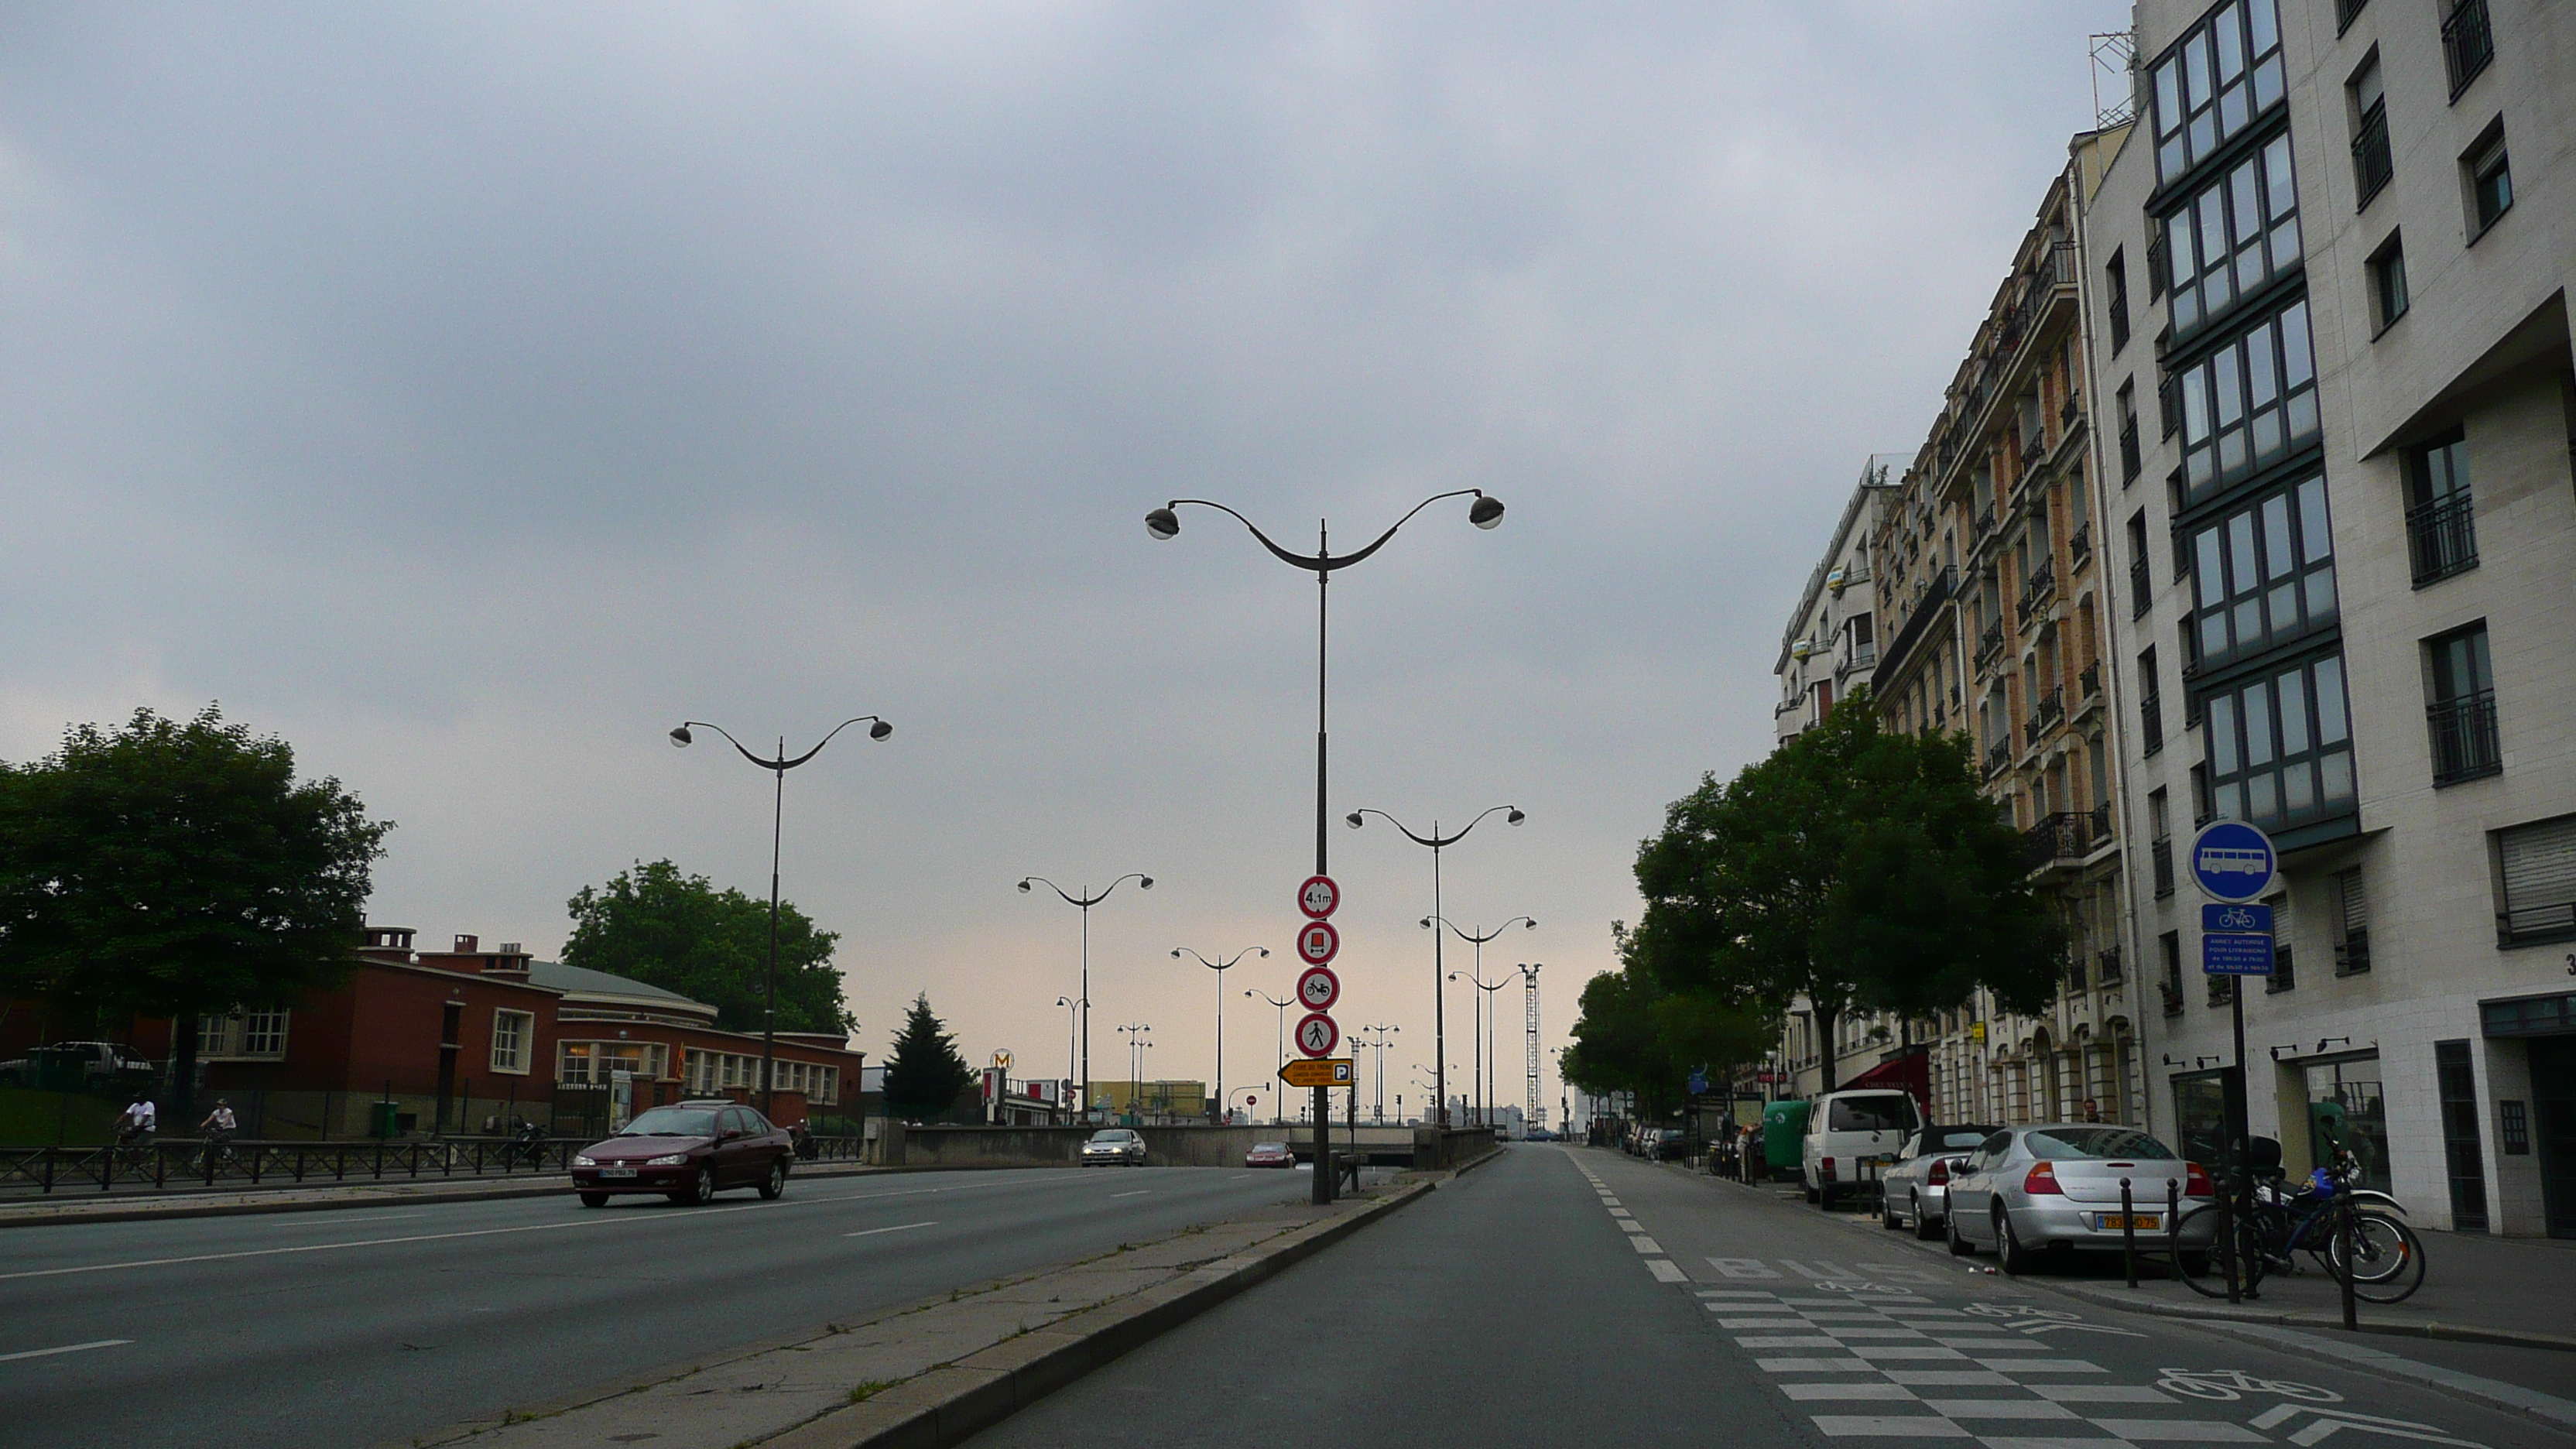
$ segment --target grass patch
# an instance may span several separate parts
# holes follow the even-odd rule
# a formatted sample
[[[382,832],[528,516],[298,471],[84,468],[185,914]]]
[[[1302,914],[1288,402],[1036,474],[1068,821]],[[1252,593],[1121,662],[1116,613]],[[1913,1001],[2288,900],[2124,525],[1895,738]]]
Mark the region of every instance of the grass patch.
[[[886,1390],[895,1386],[898,1381],[888,1380],[864,1380],[851,1388],[845,1401],[853,1405],[865,1402]]]
[[[46,1092],[28,1088],[0,1087],[0,1144],[18,1146],[71,1145],[80,1146],[103,1145],[111,1139],[111,1127],[123,1108],[90,1095]]]

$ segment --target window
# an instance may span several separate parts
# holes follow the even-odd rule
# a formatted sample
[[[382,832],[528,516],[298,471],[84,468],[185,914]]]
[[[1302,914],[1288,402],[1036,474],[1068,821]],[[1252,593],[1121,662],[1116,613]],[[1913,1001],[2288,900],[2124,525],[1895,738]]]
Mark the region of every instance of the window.
[[[2152,844],[2151,851],[2154,896],[2159,899],[2171,896],[2175,889],[2171,835],[2170,803],[2167,790],[2160,787],[2149,794],[2148,801]]]
[[[2213,817],[2246,821],[2275,831],[2349,813],[2356,797],[2341,657],[2329,655],[2209,696],[2204,703],[2207,731],[2209,808]]]
[[[2338,605],[2324,478],[2317,475],[2219,518],[2192,534],[2195,645],[2203,668],[2291,641],[2336,620]]]
[[[668,1049],[664,1044],[611,1041],[558,1042],[558,1083],[573,1086],[609,1086],[618,1072],[626,1072],[637,1078],[656,1079],[663,1077]]]
[[[2505,214],[2513,205],[2513,190],[2505,141],[2500,120],[2463,159],[2464,178],[2468,189],[2472,242]]]
[[[2125,263],[2122,251],[2116,250],[2106,266],[2106,291],[2112,354],[2116,355],[2125,345],[2130,331]]]
[[[279,1060],[285,1056],[290,1012],[283,1010],[235,1011],[227,1016],[203,1018],[200,1024],[200,1056],[206,1058]]]
[[[2366,208],[2393,176],[2393,157],[2386,116],[2384,83],[2375,49],[2346,86],[2353,133],[2352,147],[2358,208]]]
[[[2337,30],[2338,35],[2348,28],[2352,22],[2365,7],[2367,0],[2336,0]]]
[[[2335,917],[2334,950],[2337,976],[2366,974],[2371,969],[2366,898],[2362,869],[2356,865],[2332,876]]]
[[[2478,559],[2464,431],[2456,429],[2402,455],[2402,468],[2408,495],[2406,516],[2414,584],[2418,589],[2476,567]]]
[[[2266,979],[2265,988],[2267,994],[2278,994],[2296,989],[2296,981],[2292,947],[2287,942],[2276,944],[2273,973]]]
[[[2576,939],[2576,814],[2497,831],[2499,878],[2498,944],[2503,947]]]
[[[2393,233],[2366,262],[2374,336],[2403,316],[2408,309],[2409,295],[2402,239],[2398,233]]]
[[[2170,1016],[2179,1014],[2183,1006],[2181,950],[2179,931],[2166,931],[2158,937],[2161,972],[2160,984],[2165,1014]]]
[[[2474,79],[2486,69],[2494,54],[2492,30],[2486,0],[2453,0],[2441,28],[2450,86],[2450,98],[2454,103]]]
[[[2171,276],[2170,320],[2176,339],[2188,336],[2275,276],[2302,263],[2289,136],[2284,132],[2160,219]]]
[[[2123,487],[2134,481],[2142,469],[2138,419],[2136,409],[2134,381],[2123,382],[2114,395],[2118,421],[2118,441]]]
[[[2175,178],[2277,104],[2283,97],[2283,70],[2275,0],[2235,0],[2187,33],[2153,68],[2150,88],[2159,182]]]
[[[2428,707],[2434,784],[2447,785],[2499,774],[2501,766],[2486,625],[2480,622],[2426,642],[2431,701]]]
[[[490,1069],[496,1072],[525,1074],[528,1070],[535,1017],[532,1013],[505,1009],[495,1009],[493,1020]]]
[[[2481,1116],[2476,1099],[2475,1073],[2467,1040],[2436,1042],[2436,1072],[2454,1231],[2483,1233],[2488,1229],[2486,1191],[2482,1165]]]
[[[2176,374],[2184,457],[2182,484],[2185,503],[2195,502],[2225,485],[2242,479],[2318,439],[2319,421],[2306,301],[2302,299],[2219,347],[2215,353]]]
[[[2239,977],[2223,974],[2206,974],[2205,978],[2206,1004],[2213,1007],[2229,1005],[2237,1000]]]

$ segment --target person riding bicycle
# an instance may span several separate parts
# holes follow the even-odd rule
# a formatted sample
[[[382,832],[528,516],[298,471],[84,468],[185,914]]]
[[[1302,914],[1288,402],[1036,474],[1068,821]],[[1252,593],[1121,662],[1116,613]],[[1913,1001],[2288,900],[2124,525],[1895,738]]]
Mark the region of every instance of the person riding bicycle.
[[[229,1140],[238,1127],[237,1119],[226,1098],[218,1098],[213,1108],[198,1127],[205,1140],[207,1153],[211,1154],[224,1150]]]
[[[115,1124],[116,1142],[121,1146],[131,1147],[148,1145],[157,1129],[157,1107],[147,1093],[137,1092],[131,1105],[120,1115]]]

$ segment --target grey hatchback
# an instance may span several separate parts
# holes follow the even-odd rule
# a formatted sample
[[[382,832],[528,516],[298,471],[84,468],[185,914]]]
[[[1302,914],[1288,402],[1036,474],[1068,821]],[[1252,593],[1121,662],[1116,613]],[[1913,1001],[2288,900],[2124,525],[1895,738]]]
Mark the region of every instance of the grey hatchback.
[[[2006,1273],[2028,1272],[2043,1248],[2118,1250],[2122,1244],[2121,1180],[2129,1181],[2132,1197],[2126,1226],[2146,1237],[2141,1246],[2156,1247],[2168,1231],[2169,1187],[2179,1190],[2182,1213],[2211,1199],[2213,1188],[2202,1166],[2184,1161],[2155,1137],[2133,1128],[2099,1124],[2049,1124],[2005,1129],[1988,1138],[1951,1173],[1944,1224],[1950,1253],[1966,1257],[1982,1246],[1996,1251]],[[2201,1227],[2183,1241],[2185,1269],[2211,1246],[2215,1230]]]

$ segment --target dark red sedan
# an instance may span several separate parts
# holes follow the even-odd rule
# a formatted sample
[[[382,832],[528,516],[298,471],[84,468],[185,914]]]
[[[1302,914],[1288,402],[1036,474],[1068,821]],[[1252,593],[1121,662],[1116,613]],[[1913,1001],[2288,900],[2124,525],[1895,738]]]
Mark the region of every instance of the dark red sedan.
[[[601,1208],[617,1193],[659,1193],[681,1203],[704,1203],[724,1188],[755,1187],[765,1200],[781,1197],[794,1153],[791,1137],[754,1109],[718,1099],[654,1108],[638,1115],[614,1136],[584,1149],[572,1158],[571,1175],[584,1207]]]

